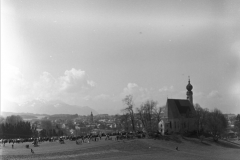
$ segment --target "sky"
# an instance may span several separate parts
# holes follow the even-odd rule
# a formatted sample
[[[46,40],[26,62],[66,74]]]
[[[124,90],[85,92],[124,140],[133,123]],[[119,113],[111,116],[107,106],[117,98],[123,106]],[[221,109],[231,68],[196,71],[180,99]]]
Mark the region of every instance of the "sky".
[[[135,0],[129,1],[123,0],[119,1],[101,0],[70,0],[23,0],[19,1],[10,0],[1,2],[1,111],[10,111],[3,101],[14,102],[20,104],[34,99],[45,100],[60,100],[68,104],[91,107],[100,113],[117,114],[125,107],[122,100],[126,95],[133,95],[135,109],[147,100],[153,100],[158,102],[158,107],[166,104],[167,98],[186,99],[186,87],[189,75],[193,89],[193,101],[210,110],[217,108],[224,113],[240,113],[240,2],[236,0],[200,1],[183,0],[153,1]],[[21,108],[22,112],[27,112],[27,108]]]

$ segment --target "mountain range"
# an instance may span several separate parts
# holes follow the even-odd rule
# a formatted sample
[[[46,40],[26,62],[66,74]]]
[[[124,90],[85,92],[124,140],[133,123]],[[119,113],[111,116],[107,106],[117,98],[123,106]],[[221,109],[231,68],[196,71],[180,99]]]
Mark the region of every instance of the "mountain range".
[[[12,103],[14,102],[8,102],[3,105],[6,105],[5,108],[7,107],[7,111],[20,113],[24,113],[43,114],[51,115],[56,114],[71,114],[86,115],[90,115],[91,113],[91,111],[94,115],[98,114],[98,112],[91,108],[87,106],[83,106],[71,105],[63,102],[59,100],[50,101],[40,100],[31,100],[33,101],[28,101],[22,104]]]

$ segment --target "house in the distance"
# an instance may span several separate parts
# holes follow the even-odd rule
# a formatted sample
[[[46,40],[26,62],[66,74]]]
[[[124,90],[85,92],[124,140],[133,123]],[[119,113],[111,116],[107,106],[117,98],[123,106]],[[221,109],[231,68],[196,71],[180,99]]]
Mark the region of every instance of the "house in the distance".
[[[162,113],[162,119],[159,123],[158,125],[159,133],[160,131],[163,135],[167,133],[173,133],[193,131],[196,130],[195,116],[196,114],[193,104],[193,92],[191,91],[193,87],[190,83],[190,79],[189,78],[189,82],[186,87],[187,91],[187,99],[167,99],[166,106],[163,108]]]

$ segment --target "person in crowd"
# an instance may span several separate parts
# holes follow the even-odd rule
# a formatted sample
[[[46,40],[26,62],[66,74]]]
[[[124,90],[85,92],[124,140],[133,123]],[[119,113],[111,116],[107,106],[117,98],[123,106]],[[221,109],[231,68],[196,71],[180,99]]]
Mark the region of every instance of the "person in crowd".
[[[82,143],[84,143],[84,136],[82,136]]]

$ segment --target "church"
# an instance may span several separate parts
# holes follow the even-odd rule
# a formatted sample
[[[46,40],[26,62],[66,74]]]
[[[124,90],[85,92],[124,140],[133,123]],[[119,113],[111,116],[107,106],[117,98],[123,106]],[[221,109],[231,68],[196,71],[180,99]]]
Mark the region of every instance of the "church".
[[[190,82],[190,78],[186,87],[187,91],[186,96],[187,94],[187,99],[167,99],[166,105],[162,110],[162,119],[159,123],[158,126],[159,132],[163,135],[167,133],[170,134],[174,133],[189,132],[196,130],[195,120],[196,112],[193,105],[193,93],[192,91],[193,87]]]

